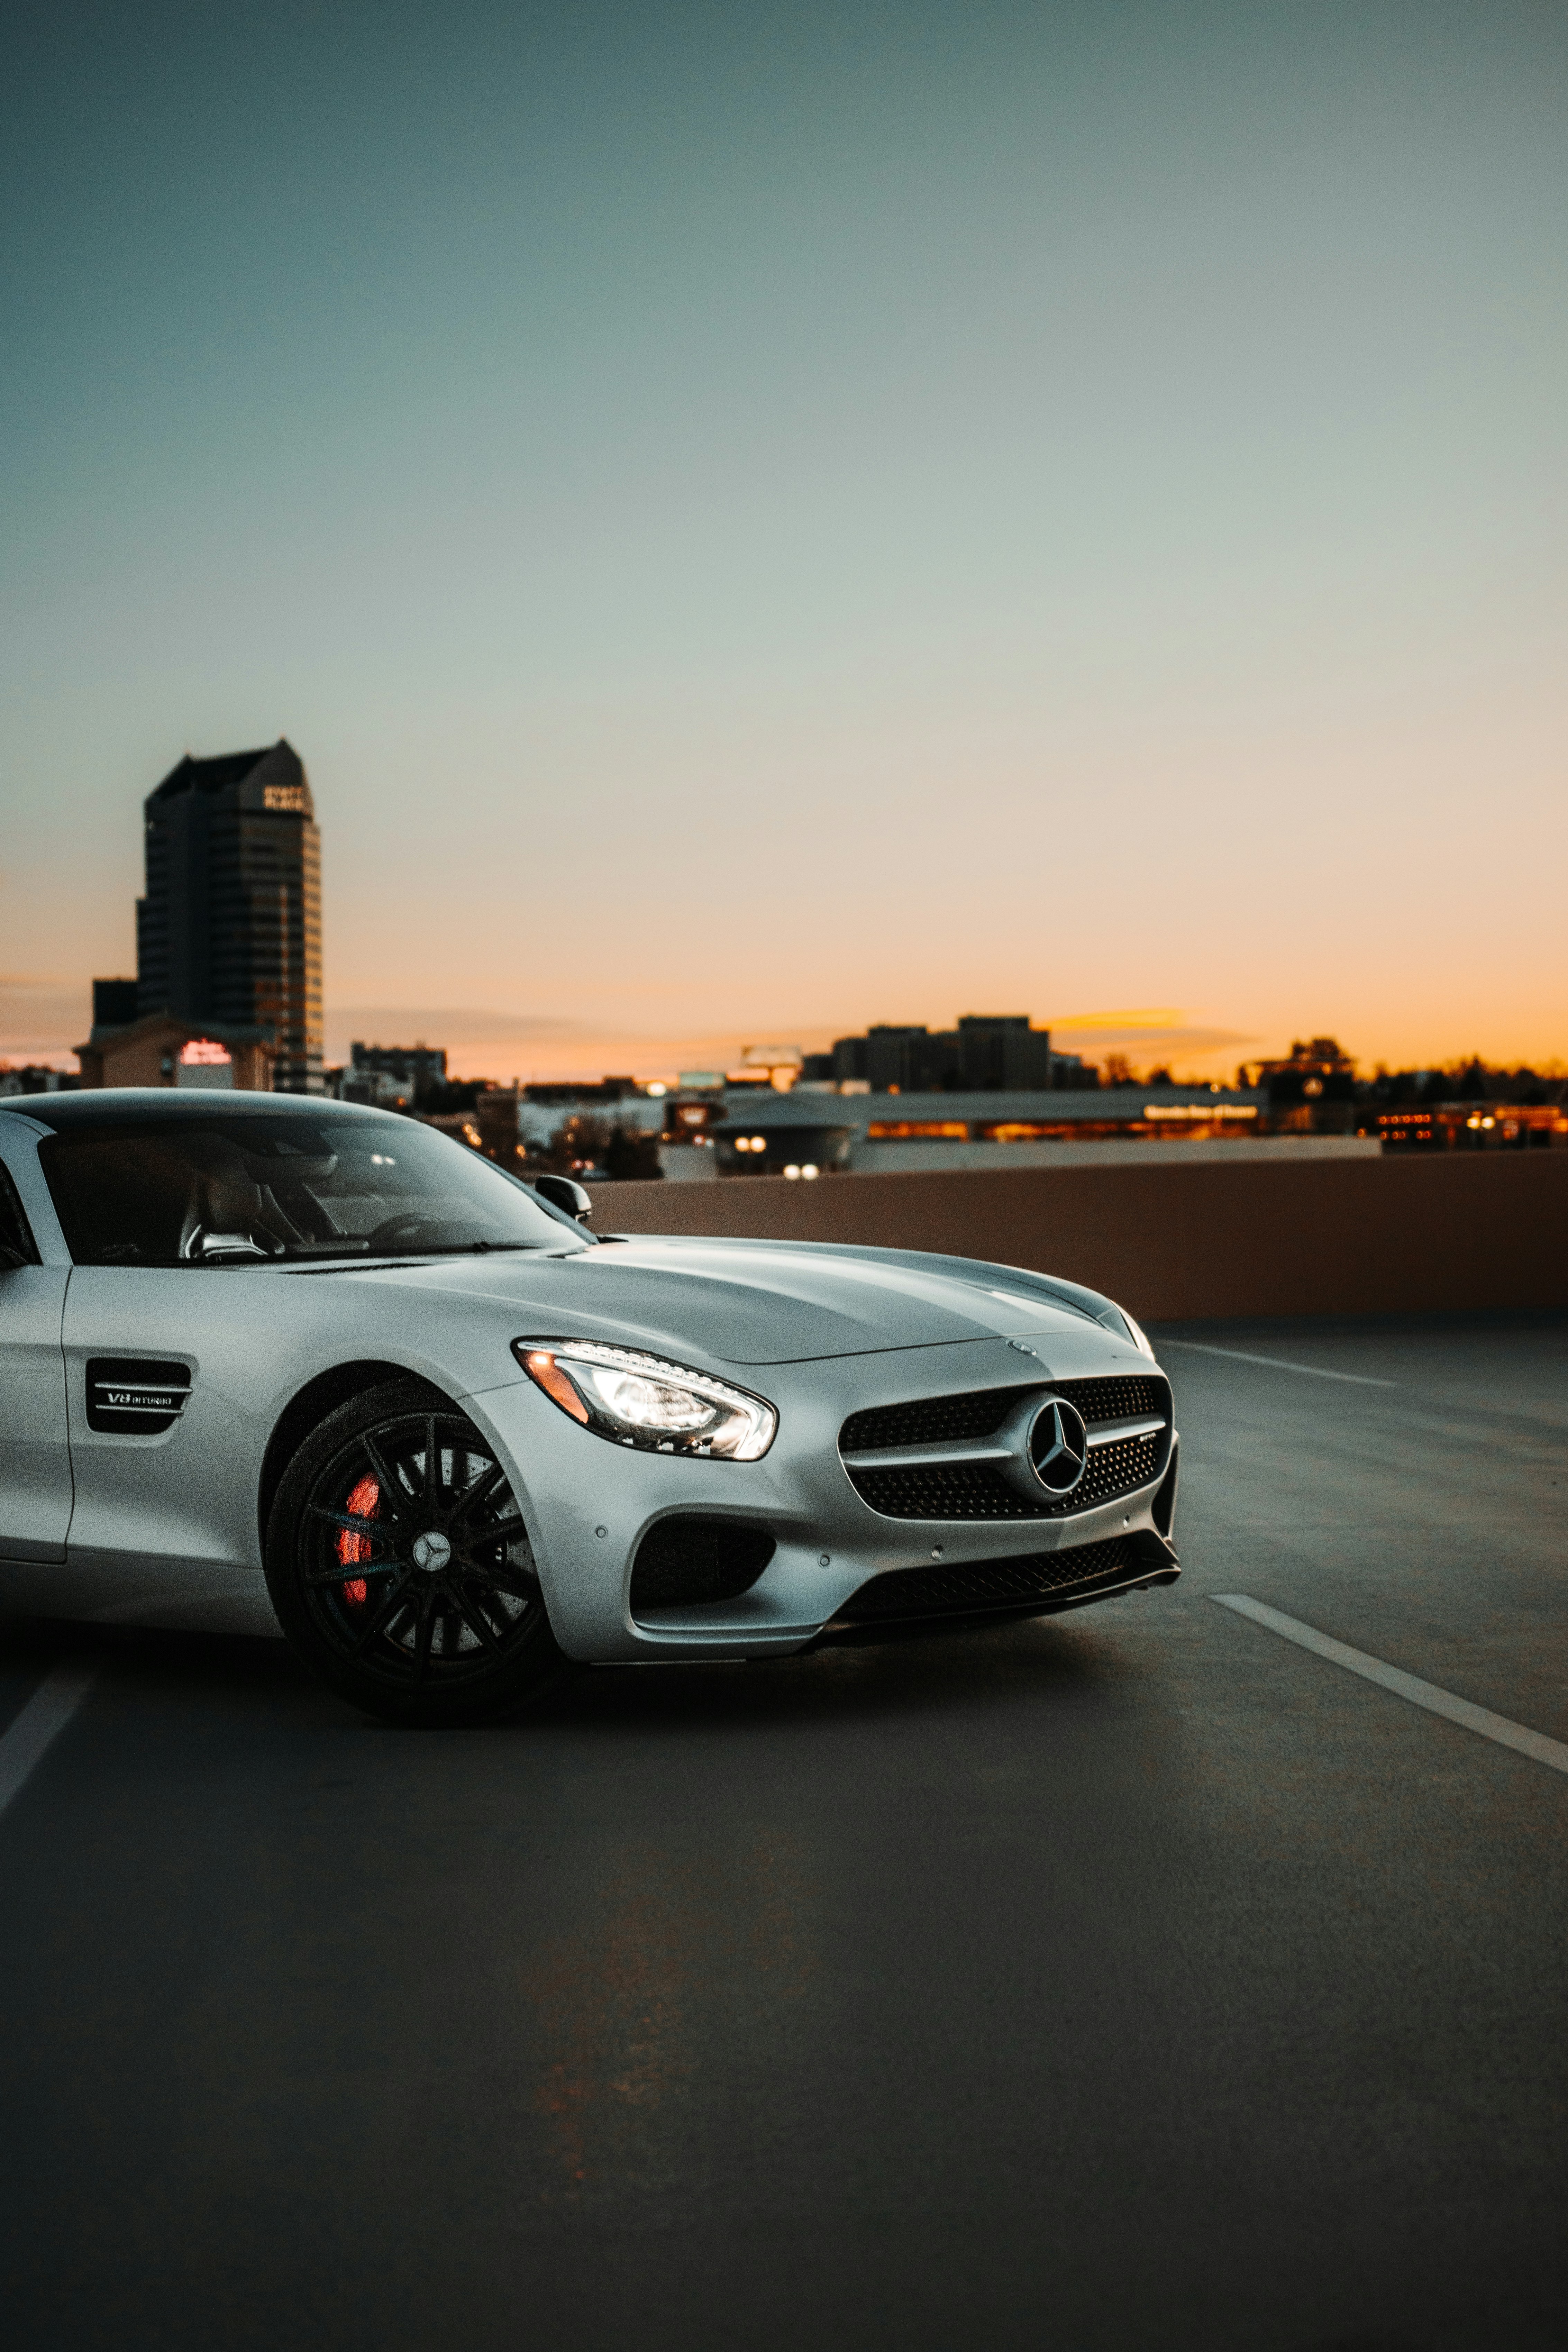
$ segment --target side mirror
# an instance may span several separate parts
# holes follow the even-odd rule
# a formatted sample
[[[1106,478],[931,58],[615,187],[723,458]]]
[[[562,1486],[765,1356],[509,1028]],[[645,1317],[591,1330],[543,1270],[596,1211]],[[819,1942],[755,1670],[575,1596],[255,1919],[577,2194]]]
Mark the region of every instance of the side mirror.
[[[577,1223],[587,1224],[591,1217],[593,1206],[590,1196],[584,1188],[573,1180],[559,1175],[544,1174],[533,1179],[533,1188],[540,1196]]]

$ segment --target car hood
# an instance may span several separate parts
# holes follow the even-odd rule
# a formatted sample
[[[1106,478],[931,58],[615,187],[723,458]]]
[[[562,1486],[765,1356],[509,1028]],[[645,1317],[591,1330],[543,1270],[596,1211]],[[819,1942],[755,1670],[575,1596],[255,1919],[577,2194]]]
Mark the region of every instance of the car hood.
[[[921,1254],[795,1244],[641,1240],[541,1257],[508,1256],[353,1276],[513,1305],[520,1315],[518,1337],[595,1337],[679,1354],[683,1350],[739,1365],[761,1365],[1002,1337],[1041,1338],[1054,1331],[1082,1336],[1100,1320],[1090,1308],[1037,1275],[973,1261],[925,1257]]]

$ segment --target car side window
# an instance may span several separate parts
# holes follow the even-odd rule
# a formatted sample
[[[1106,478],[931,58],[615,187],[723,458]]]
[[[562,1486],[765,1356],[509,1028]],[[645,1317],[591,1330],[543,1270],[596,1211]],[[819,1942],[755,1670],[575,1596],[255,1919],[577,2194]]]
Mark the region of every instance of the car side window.
[[[563,1246],[563,1221],[494,1164],[415,1120],[338,1113],[325,1106],[286,1112],[184,1114],[168,1120],[73,1118],[40,1147],[40,1161],[71,1257],[79,1265],[195,1265],[398,1254]]]
[[[71,1254],[78,1264],[140,1264],[176,1260],[184,1216],[195,1176],[178,1135],[140,1135],[111,1130],[106,1134],[50,1139],[40,1155]]]
[[[39,1264],[39,1253],[13,1181],[4,1163],[0,1161],[0,1245],[14,1251],[27,1264]]]

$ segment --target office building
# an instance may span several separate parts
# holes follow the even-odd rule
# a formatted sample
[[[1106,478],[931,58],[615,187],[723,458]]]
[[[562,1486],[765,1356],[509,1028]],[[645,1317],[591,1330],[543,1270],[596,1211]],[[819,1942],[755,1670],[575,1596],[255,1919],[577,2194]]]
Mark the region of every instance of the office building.
[[[213,1030],[259,1033],[270,1042],[272,1084],[282,1092],[318,1093],[322,1090],[322,999],[319,836],[306,771],[291,746],[282,740],[270,748],[207,759],[184,758],[145,801],[145,893],[137,907],[139,1021],[156,1015]]]
[[[377,1106],[405,1107],[421,1103],[432,1095],[440,1095],[448,1084],[447,1049],[418,1044],[413,1046],[386,1046],[354,1040],[351,1045],[349,1064],[342,1070],[330,1074],[331,1086],[342,1099]]]
[[[92,1023],[94,1030],[126,1027],[141,1017],[139,984],[135,977],[94,978],[92,982]]]
[[[831,1057],[813,1057],[805,1076],[865,1085],[874,1093],[1037,1091],[1096,1082],[1079,1057],[1052,1054],[1049,1030],[1034,1027],[1028,1014],[962,1016],[952,1032],[932,1032],[921,1024],[876,1024],[862,1035],[837,1040]]]

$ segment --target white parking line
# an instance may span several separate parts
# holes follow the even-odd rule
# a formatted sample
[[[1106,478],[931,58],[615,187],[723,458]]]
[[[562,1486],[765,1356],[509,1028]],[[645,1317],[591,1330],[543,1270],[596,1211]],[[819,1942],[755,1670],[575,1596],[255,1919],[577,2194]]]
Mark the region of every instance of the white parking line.
[[[1163,1339],[1158,1342],[1159,1349],[1178,1348],[1290,1372],[1356,1384],[1389,1388],[1398,1385],[1391,1381],[1309,1366],[1207,1344]]]
[[[1568,1745],[1523,1727],[1326,1635],[1313,1628],[1244,1594],[1212,1596],[1219,1604],[1247,1617],[1273,1632],[1415,1704],[1559,1771],[1568,1774]]]
[[[52,1670],[0,1737],[0,1813],[4,1811],[26,1782],[58,1733],[63,1728],[86,1695],[94,1676],[89,1667],[68,1664]]]

